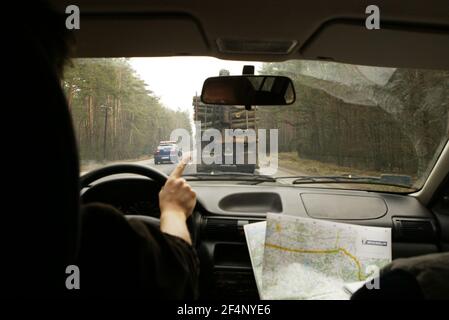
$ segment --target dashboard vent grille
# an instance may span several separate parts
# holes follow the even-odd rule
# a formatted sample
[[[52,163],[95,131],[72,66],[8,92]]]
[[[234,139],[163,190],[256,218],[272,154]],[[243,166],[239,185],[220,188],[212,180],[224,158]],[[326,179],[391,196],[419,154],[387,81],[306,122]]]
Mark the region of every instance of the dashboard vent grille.
[[[218,218],[212,218],[208,217],[203,220],[201,230],[202,234],[205,238],[219,240],[241,241],[245,241],[244,229],[244,225],[249,223],[253,223],[263,221],[262,219],[249,219],[241,218],[243,219],[235,218],[226,219]]]
[[[394,230],[394,236],[396,240],[404,241],[421,242],[435,242],[437,237],[437,233],[434,221],[430,219],[408,218],[393,218]]]
[[[239,232],[238,227],[238,221],[231,219],[225,219],[207,218],[205,225],[203,230],[206,237],[211,238],[228,238],[232,239],[237,237]]]

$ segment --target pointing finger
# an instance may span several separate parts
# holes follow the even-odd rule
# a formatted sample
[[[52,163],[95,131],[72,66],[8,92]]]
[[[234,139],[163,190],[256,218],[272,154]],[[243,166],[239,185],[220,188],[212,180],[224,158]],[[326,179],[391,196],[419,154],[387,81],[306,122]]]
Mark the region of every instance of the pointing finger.
[[[170,175],[170,177],[176,179],[181,177],[187,164],[186,162],[182,161],[180,161],[180,162],[173,171]]]

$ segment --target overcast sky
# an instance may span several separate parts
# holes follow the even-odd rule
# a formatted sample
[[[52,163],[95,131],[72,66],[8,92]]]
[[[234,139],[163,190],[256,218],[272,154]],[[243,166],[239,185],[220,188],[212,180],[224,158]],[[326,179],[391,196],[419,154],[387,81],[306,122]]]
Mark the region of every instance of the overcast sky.
[[[161,100],[164,105],[174,110],[178,109],[192,111],[192,98],[196,92],[200,95],[203,82],[207,77],[218,76],[220,68],[229,70],[231,75],[237,75],[241,74],[243,66],[247,64],[255,65],[256,74],[262,63],[256,62],[230,61],[207,57],[167,57],[165,58],[132,58],[130,61],[132,66],[137,73],[146,83],[149,89],[153,91]]]

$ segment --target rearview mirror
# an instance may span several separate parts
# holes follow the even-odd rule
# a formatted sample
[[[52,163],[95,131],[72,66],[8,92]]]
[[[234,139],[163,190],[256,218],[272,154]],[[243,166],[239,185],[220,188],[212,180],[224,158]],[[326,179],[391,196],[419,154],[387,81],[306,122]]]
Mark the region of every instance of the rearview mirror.
[[[294,103],[296,98],[293,83],[290,78],[282,76],[246,75],[240,76],[227,76],[213,77],[206,79],[203,85],[201,96],[201,101],[206,104],[219,105],[240,105],[247,106],[282,105],[288,105]]]

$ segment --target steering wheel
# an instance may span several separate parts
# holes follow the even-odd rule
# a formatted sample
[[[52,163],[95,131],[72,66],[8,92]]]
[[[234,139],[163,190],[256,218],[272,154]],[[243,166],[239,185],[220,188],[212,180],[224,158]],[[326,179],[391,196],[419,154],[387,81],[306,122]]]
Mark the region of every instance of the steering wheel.
[[[85,188],[89,186],[89,184],[95,181],[110,175],[121,174],[127,173],[141,175],[149,178],[153,180],[157,183],[162,187],[165,183],[168,177],[168,176],[152,167],[134,164],[115,164],[96,169],[91,171],[85,174],[80,178],[81,188]]]
[[[147,177],[153,180],[159,188],[162,188],[166,181],[168,177],[163,173],[153,168],[152,167],[134,164],[116,164],[107,166],[97,169],[91,171],[84,175],[80,177],[80,186],[81,190],[84,188],[89,187],[90,184],[95,181],[108,176],[118,174],[135,174]],[[131,219],[136,219],[153,226],[157,226],[159,229],[160,223],[160,219],[154,217],[139,215],[127,215],[126,218],[130,220]],[[188,226],[191,233],[192,231],[191,221],[188,220]]]

